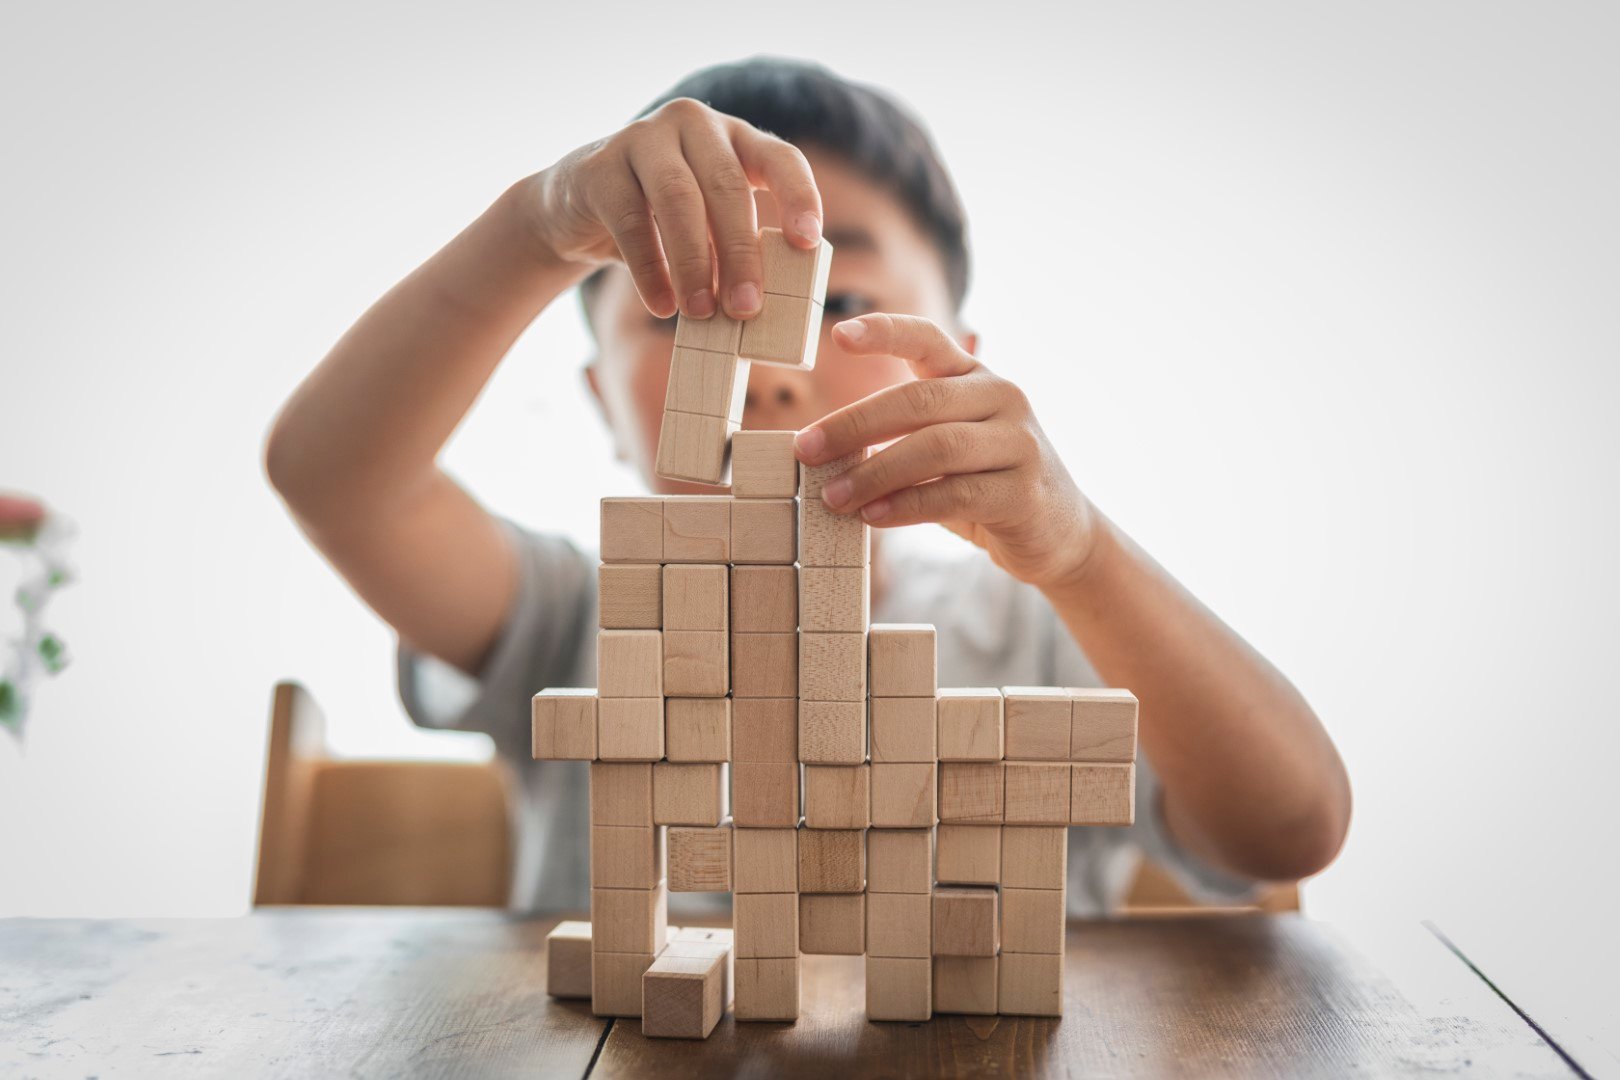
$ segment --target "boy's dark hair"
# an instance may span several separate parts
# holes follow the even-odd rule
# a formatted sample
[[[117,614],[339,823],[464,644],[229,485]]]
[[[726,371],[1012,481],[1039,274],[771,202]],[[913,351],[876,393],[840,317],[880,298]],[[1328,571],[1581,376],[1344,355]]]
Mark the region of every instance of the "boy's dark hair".
[[[690,97],[802,148],[812,146],[839,158],[868,180],[895,197],[941,254],[954,309],[959,309],[969,286],[970,266],[964,210],[943,163],[922,125],[890,97],[871,87],[842,78],[820,64],[770,57],[756,57],[738,62],[716,65],[693,72],[637,114],[644,117],[675,98]],[[582,282],[581,295],[587,310],[601,280],[601,269]]]

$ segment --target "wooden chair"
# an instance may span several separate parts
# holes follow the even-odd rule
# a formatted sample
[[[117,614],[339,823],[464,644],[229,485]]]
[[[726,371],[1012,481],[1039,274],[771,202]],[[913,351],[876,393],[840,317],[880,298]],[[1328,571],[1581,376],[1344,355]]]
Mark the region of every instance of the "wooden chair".
[[[505,906],[509,889],[510,833],[505,772],[496,764],[335,760],[325,756],[323,715],[310,693],[295,682],[280,682],[274,688],[254,903],[258,905],[312,904]],[[1196,905],[1163,869],[1144,861],[1122,911],[1129,915],[1159,915],[1242,910],[1299,911],[1299,889],[1291,885],[1274,887],[1253,907],[1213,909]]]

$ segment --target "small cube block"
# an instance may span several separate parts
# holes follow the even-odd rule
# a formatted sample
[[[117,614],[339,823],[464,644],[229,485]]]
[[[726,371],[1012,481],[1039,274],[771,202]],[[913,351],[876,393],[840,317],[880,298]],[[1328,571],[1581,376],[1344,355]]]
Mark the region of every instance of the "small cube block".
[[[603,498],[600,505],[600,556],[604,563],[659,563],[663,561],[663,498]]]
[[[675,763],[664,761],[653,765],[654,823],[662,825],[715,826],[725,817],[724,765],[708,763]]]
[[[1136,759],[1139,700],[1130,691],[1121,689],[1070,689],[1072,715],[1071,719],[1070,758],[1075,761],[1129,763]]]
[[[734,566],[731,571],[731,628],[734,633],[749,632],[795,633],[799,628],[798,593],[799,569],[793,566]]]
[[[670,565],[662,571],[663,631],[729,631],[729,568],[724,565],[700,564]]]
[[[663,415],[655,463],[655,474],[662,477],[718,486],[727,483],[729,467],[729,439],[738,429],[738,424],[724,417],[708,416],[666,410]]]
[[[798,749],[796,703],[790,699],[757,699],[735,698],[732,702],[732,726],[731,759],[732,763],[795,763],[799,760]]]
[[[590,998],[592,957],[590,923],[581,921],[565,921],[558,924],[547,936],[547,994],[559,998]]]
[[[737,828],[733,830],[733,892],[737,894],[754,893],[790,893],[799,891],[798,878],[798,828]]]
[[[869,633],[870,667],[870,692],[873,697],[925,697],[932,700],[937,691],[935,626],[925,624],[873,624]]]
[[[802,630],[810,632],[864,632],[869,624],[870,570],[864,566],[850,567],[804,567],[799,573],[799,608]]]
[[[1004,689],[1005,755],[1008,760],[1030,760],[1049,761],[1067,759],[1069,751],[1071,716],[1071,705],[1067,690],[1048,687],[1008,687]]]
[[[655,953],[625,953],[593,951],[591,967],[591,1011],[598,1016],[639,1017],[642,1009],[642,977],[655,958]]]
[[[1061,889],[1065,888],[1069,829],[1065,826],[1021,826],[1007,825],[1002,828],[1001,857],[1001,884],[1005,887],[1040,889]]]
[[[711,827],[674,826],[667,830],[666,844],[668,865],[667,888],[672,892],[730,892],[732,888],[732,862],[733,830],[728,823]]]
[[[834,702],[798,701],[798,742],[801,760],[807,763],[852,765],[864,762],[867,757],[867,703],[863,701]]]
[[[933,893],[933,955],[992,957],[998,952],[997,903],[998,891],[993,887],[938,886]]]
[[[664,695],[663,681],[662,632],[657,630],[637,629],[633,630],[602,630],[598,632],[597,655],[598,695],[602,698],[658,698]]]
[[[662,625],[662,567],[656,564],[604,563],[598,568],[598,624],[603,629],[659,629]]]
[[[942,823],[938,828],[936,839],[936,880],[941,883],[995,885],[1002,880],[1002,846],[1003,826],[970,824]]]
[[[699,563],[718,564],[730,562],[730,512],[733,500],[724,496],[669,496],[664,499],[663,522],[663,563]]]
[[[736,985],[733,1012],[738,1021],[795,1021],[799,1014],[800,986],[800,959],[794,958],[737,959],[735,973]]]
[[[1063,956],[1059,954],[1003,954],[999,959],[997,1008],[1001,1015],[1058,1017],[1062,1015],[1063,993]]]
[[[738,959],[795,957],[799,956],[798,933],[798,896],[793,893],[739,893],[734,896],[733,919]]]
[[[1068,824],[1070,820],[1070,767],[1067,763],[1010,761],[1004,763],[1005,783],[1005,822],[1011,824]]]
[[[677,347],[673,350],[664,410],[717,417],[740,423],[749,375],[749,364],[729,354]]]
[[[737,564],[792,565],[797,557],[797,507],[795,499],[738,499],[731,507],[731,524],[730,561]]]
[[[592,888],[635,889],[645,890],[655,888],[664,877],[664,829],[654,826],[632,826],[592,825],[590,833],[590,874]]]
[[[869,1020],[886,1021],[927,1021],[932,1016],[932,967],[930,958],[900,958],[869,955],[866,964],[866,1014]]]
[[[936,785],[937,764],[931,763],[884,763],[871,765],[871,824],[878,827],[893,828],[931,827],[938,821]]]
[[[1001,948],[1004,953],[1041,953],[1062,954],[1064,945],[1066,889],[1028,889],[1004,887],[1001,892]]]
[[[674,345],[678,348],[698,349],[734,357],[737,353],[741,335],[742,322],[731,318],[719,310],[709,317],[700,319],[681,314],[677,319]]]
[[[791,699],[797,695],[799,647],[798,636],[794,631],[763,633],[733,633],[731,641],[732,665],[731,682],[733,698],[768,698]]]
[[[934,829],[878,829],[874,828],[867,833],[868,893],[890,893],[929,894],[934,878]]]
[[[800,948],[803,953],[823,955],[863,955],[865,951],[865,895],[861,893],[836,895],[807,893],[799,895],[800,915]]]
[[[601,760],[620,761],[657,761],[665,756],[664,733],[664,698],[604,698],[599,701],[598,753]]]
[[[872,822],[871,790],[869,768],[865,765],[806,765],[804,769],[804,805],[806,826],[811,829],[866,829]]]
[[[734,762],[731,767],[732,789],[732,812],[735,825],[744,828],[792,828],[797,826],[800,816],[799,768],[798,763]]]
[[[664,702],[665,754],[670,761],[685,762],[724,762],[730,759],[732,700],[725,697],[707,698],[669,698]]]
[[[1072,765],[1069,825],[1124,826],[1134,822],[1135,785],[1135,764],[1085,763]]]
[[[649,826],[653,824],[652,789],[652,765],[647,763],[619,763],[595,762],[589,767],[589,814],[592,825]]]
[[[869,887],[867,894],[867,956],[919,957],[926,958],[931,955],[932,941],[931,896],[929,892],[913,893],[872,892]]]
[[[763,269],[762,290],[766,292],[811,299],[821,302],[825,296],[833,247],[823,238],[815,248],[805,250],[788,243],[780,228],[766,227],[761,229],[759,237]]]
[[[634,889],[592,888],[591,895],[593,951],[597,953],[610,952],[654,954],[663,948],[667,927],[667,894],[662,883],[652,889]]]
[[[998,762],[942,763],[939,767],[939,816],[941,821],[976,823],[1001,823],[1004,818],[1004,763]]]
[[[749,431],[736,432],[732,438],[732,496],[741,499],[766,498],[794,498],[798,492],[799,468],[794,449],[795,431]]]
[[[570,688],[549,688],[535,695],[532,700],[531,717],[532,756],[537,760],[591,760],[597,757],[597,698],[595,690]]]
[[[939,761],[1000,761],[1003,756],[1003,700],[1000,690],[993,688],[940,688],[936,702]]]
[[[866,634],[862,632],[848,633],[807,633],[799,634],[799,698],[806,701],[864,701],[867,695]]]
[[[722,630],[667,630],[662,632],[663,662],[663,692],[670,697],[721,697],[731,692],[730,673],[729,634]]]
[[[744,323],[738,353],[742,359],[805,370],[814,368],[823,319],[823,304],[804,298],[768,293],[764,294],[760,312]]]
[[[858,567],[870,565],[870,527],[856,514],[838,514],[827,508],[818,493],[812,496],[807,493],[801,496],[799,511],[799,561],[802,567]]]
[[[938,1014],[993,1015],[998,1014],[998,956],[937,956],[933,957],[933,1011]]]
[[[874,697],[870,701],[870,752],[873,763],[935,763],[939,758],[937,744],[936,703],[933,697]]]
[[[673,955],[667,950],[651,964],[643,977],[642,1034],[649,1037],[702,1039],[708,1037],[723,1014],[728,958],[724,951],[704,956]]]
[[[863,893],[866,887],[866,832],[862,829],[820,829],[807,827],[798,830],[798,888],[803,893],[844,894]]]

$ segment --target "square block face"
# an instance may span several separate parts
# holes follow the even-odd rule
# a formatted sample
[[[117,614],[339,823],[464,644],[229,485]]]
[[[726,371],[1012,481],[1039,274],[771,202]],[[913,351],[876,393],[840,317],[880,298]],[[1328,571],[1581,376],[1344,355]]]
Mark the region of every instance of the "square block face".
[[[865,895],[858,893],[844,895],[800,894],[800,948],[803,953],[822,955],[862,955],[865,951]]]
[[[667,886],[670,892],[729,892],[732,888],[732,828],[726,825],[711,827],[672,827],[667,830]]]
[[[727,631],[729,627],[729,568],[724,565],[689,564],[669,566],[663,570],[662,579],[663,630],[668,631]]]
[[[864,632],[870,623],[869,610],[870,583],[868,567],[805,567],[799,574],[799,607],[802,630],[812,632]]]
[[[866,1012],[868,1019],[876,1021],[925,1021],[931,1019],[932,989],[932,968],[930,959],[877,957],[869,956],[866,962]]]
[[[748,763],[734,762],[731,767],[732,787],[732,811],[734,823],[741,828],[792,828],[797,826],[800,817],[799,796],[799,766],[795,763]]]
[[[737,959],[798,957],[798,896],[793,893],[739,893],[734,896],[733,914]]]
[[[662,567],[655,564],[605,564],[598,568],[598,625],[605,629],[659,629],[662,625]]]
[[[779,229],[766,227],[759,231],[763,268],[762,291],[823,301],[826,290],[832,253],[832,246],[823,239],[815,249],[805,250],[791,245]]]
[[[599,718],[598,741],[599,756],[606,761],[656,761],[664,757],[664,698],[606,698],[598,703]]]
[[[769,762],[774,763],[794,763],[798,762],[796,703],[791,699],[734,699],[732,703],[732,731],[731,760],[735,763]]]
[[[1004,765],[1000,762],[988,763],[942,763],[939,767],[939,815],[941,821],[976,823],[1000,823],[1004,817]]]
[[[1041,954],[1004,954],[999,958],[998,985],[998,1012],[1003,1015],[1042,1016],[1054,1017],[1062,1015],[1063,993],[1063,955]]]
[[[1071,726],[1070,758],[1077,761],[1126,763],[1135,761],[1136,753],[1139,703],[1131,691],[1119,689],[1070,689],[1072,717]]]
[[[663,696],[662,633],[656,630],[602,630],[598,632],[597,657],[598,696],[602,698],[655,698]]]
[[[732,701],[723,698],[670,698],[664,702],[665,754],[671,762],[722,762],[730,759]]]
[[[556,688],[541,691],[533,697],[531,709],[531,741],[533,758],[537,760],[593,760],[597,755],[597,699],[594,690]]]
[[[792,498],[798,494],[798,464],[794,452],[795,431],[740,431],[732,436],[732,496],[741,499],[766,498]]]
[[[936,763],[884,763],[871,765],[871,824],[878,827],[897,828],[930,827],[937,823]]]
[[[719,417],[740,423],[747,385],[749,364],[731,355],[677,347],[673,351],[664,410]]]
[[[993,885],[1000,882],[1002,871],[1002,842],[1003,826],[942,823],[938,828],[936,840],[936,878],[940,883]]]
[[[653,821],[652,796],[652,765],[644,763],[598,763],[591,764],[589,771],[590,822],[595,825],[651,826]]]
[[[547,994],[559,998],[590,998],[592,964],[589,922],[567,921],[557,925],[547,937]]]
[[[789,893],[798,891],[798,828],[735,828],[733,832],[733,892],[738,893]]]
[[[930,829],[871,829],[867,836],[868,858],[868,893],[927,894],[932,890],[934,858],[934,831]]]
[[[737,499],[732,506],[731,561],[738,564],[792,565],[797,557],[797,505],[795,499]]]
[[[796,696],[798,681],[798,635],[793,632],[775,633],[736,633],[732,635],[732,693],[735,698],[767,698],[792,699]]]
[[[646,890],[655,888],[664,877],[664,829],[651,826],[614,826],[592,825],[590,841],[590,864],[591,884],[593,888],[637,889]]]
[[[936,666],[936,631],[931,624],[873,624],[869,634],[870,670],[870,693],[875,697],[935,697],[937,685]]]
[[[1010,824],[1068,824],[1070,820],[1069,765],[1064,763],[1004,762],[1005,784],[1005,821]]]
[[[663,563],[697,563],[720,564],[730,562],[730,513],[732,499],[722,496],[668,496],[664,501]]]
[[[654,822],[659,825],[715,826],[725,817],[725,789],[721,764],[683,764],[660,762],[653,765],[654,809]]]
[[[1124,826],[1134,822],[1135,764],[1089,763],[1071,765],[1071,805],[1068,824]]]
[[[802,567],[858,567],[870,565],[870,527],[857,515],[836,514],[825,506],[819,493],[813,496],[804,493],[800,499],[800,523],[799,560]]]
[[[800,486],[802,499],[820,504],[821,497],[825,483],[848,470],[867,458],[870,452],[866,447],[820,465],[801,465],[801,475]]]
[[[591,1009],[596,1016],[611,1016],[640,1017],[642,1005],[642,981],[644,974],[654,960],[653,953],[626,953],[594,952],[590,969],[591,987]]]
[[[1003,756],[1003,699],[999,690],[992,688],[967,689],[955,688],[941,688],[936,701],[939,760],[944,761],[1000,761]]]
[[[603,562],[660,563],[663,559],[663,500],[659,498],[603,498],[600,504],[600,554]]]
[[[929,697],[887,698],[873,697],[870,702],[871,758],[874,763],[885,762],[935,763],[938,759],[936,729],[935,698]]]
[[[814,367],[824,314],[822,304],[803,298],[767,293],[763,294],[763,303],[759,313],[743,324],[738,356],[752,361],[806,370]]]
[[[933,961],[933,1009],[936,1014],[993,1015],[998,1014],[998,957],[934,956]]]
[[[871,822],[870,783],[868,767],[864,765],[806,765],[805,770],[805,823],[809,829],[866,829]]]
[[[1064,889],[1066,882],[1068,827],[1018,826],[1003,826],[1001,852],[1001,883],[1006,887],[1037,889]]]
[[[663,414],[655,465],[656,474],[663,477],[713,485],[726,484],[729,468],[729,438],[738,428],[738,424],[725,418],[669,411]],[[706,558],[698,561],[713,561]]]
[[[677,320],[674,344],[677,348],[689,348],[735,356],[740,343],[742,323],[727,316],[723,312],[717,311],[707,319],[697,319],[681,314]]]
[[[800,633],[799,638],[799,697],[806,701],[864,701],[866,697],[866,635],[862,633]]]
[[[668,630],[663,632],[663,691],[671,697],[719,697],[730,693],[730,670],[729,635],[723,631]]]
[[[798,703],[798,741],[801,760],[807,763],[852,765],[863,763],[867,755],[867,706],[865,702],[826,702],[807,701]]]
[[[804,893],[839,894],[862,893],[866,886],[866,834],[864,830],[818,829],[808,827],[798,830],[799,888]]]
[[[867,956],[872,957],[886,956],[927,958],[931,955],[932,937],[931,899],[930,893],[881,893],[868,890],[867,897]]]
[[[771,959],[738,959],[735,963],[736,995],[732,1010],[738,1021],[792,1021],[798,1019],[800,995],[800,961],[796,958],[775,958]]]
[[[591,899],[593,953],[609,952],[645,953],[651,955],[664,946],[667,926],[667,894],[661,883],[655,889],[592,889]]]
[[[998,950],[997,890],[993,888],[940,886],[933,892],[933,955],[994,957]]]
[[[798,592],[799,570],[793,566],[738,566],[731,569],[731,629],[737,633],[795,633],[799,628]]]
[[[1065,890],[1003,888],[1001,895],[1002,910],[1001,945],[1003,953],[1036,953],[1059,954],[1063,952],[1065,928]]]
[[[642,1035],[651,1037],[703,1039],[712,1032],[724,1010],[723,996],[727,961],[723,955],[702,957],[673,956],[666,950],[650,967],[643,977],[643,1010]]]
[[[1005,689],[1005,757],[1010,760],[1028,760],[1051,761],[1068,759],[1072,707],[1065,691],[1051,688],[1022,688],[1010,687]]]

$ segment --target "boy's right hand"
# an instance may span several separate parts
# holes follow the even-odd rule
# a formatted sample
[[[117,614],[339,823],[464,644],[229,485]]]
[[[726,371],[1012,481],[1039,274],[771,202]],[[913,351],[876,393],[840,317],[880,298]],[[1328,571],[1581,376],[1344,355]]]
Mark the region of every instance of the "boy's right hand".
[[[608,137],[578,149],[533,178],[535,230],[550,254],[565,261],[595,265],[618,258],[626,265],[648,310],[662,319],[677,313],[704,319],[716,312],[716,281],[723,311],[741,319],[757,313],[762,305],[762,272],[754,189],[768,189],[780,210],[780,225],[788,241],[808,249],[821,242],[822,208],[812,172],[803,154],[792,145],[690,98],[679,98]]]

